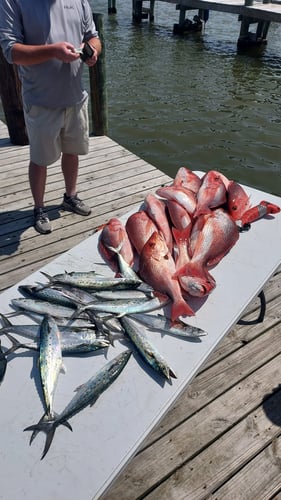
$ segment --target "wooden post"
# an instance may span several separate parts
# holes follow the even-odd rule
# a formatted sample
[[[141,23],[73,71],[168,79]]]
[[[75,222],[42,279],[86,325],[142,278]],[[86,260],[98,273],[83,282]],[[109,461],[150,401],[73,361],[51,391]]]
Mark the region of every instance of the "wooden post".
[[[108,130],[107,109],[106,75],[105,64],[105,49],[103,33],[103,25],[102,14],[93,14],[93,18],[102,43],[102,51],[95,66],[89,68],[90,88],[91,113],[93,129],[92,134],[97,136],[106,135]]]
[[[8,63],[4,57],[2,50],[0,49],[0,92],[4,114],[11,142],[15,145],[26,145],[29,143],[26,130],[23,111],[22,107],[21,86],[16,66]]]
[[[142,20],[142,0],[132,0],[133,4],[133,21],[137,23],[140,23]]]
[[[150,0],[150,5],[148,11],[149,17],[149,21],[152,22],[154,21],[154,14],[155,0]]]
[[[117,12],[116,4],[116,0],[108,0],[108,14],[116,14]]]

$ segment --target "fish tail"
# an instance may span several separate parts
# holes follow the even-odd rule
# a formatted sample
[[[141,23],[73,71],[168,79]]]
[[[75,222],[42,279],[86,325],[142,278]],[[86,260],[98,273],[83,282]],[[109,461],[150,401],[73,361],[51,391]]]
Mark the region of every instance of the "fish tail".
[[[180,316],[194,316],[194,312],[192,308],[187,304],[184,299],[181,300],[176,302],[172,304],[171,313],[171,320],[173,321],[177,320]]]
[[[192,227],[192,226],[191,222],[186,228],[180,230],[174,227],[173,226],[172,231],[172,232],[177,245],[184,241],[188,242],[190,235]]]
[[[44,277],[45,276],[51,283],[53,279],[51,275],[47,274],[46,272],[40,271],[41,275],[42,273]]]
[[[179,278],[183,276],[191,276],[195,277],[204,278],[206,277],[206,270],[202,263],[195,262],[189,261],[191,262],[187,262],[184,266],[177,270],[174,276],[174,278]]]
[[[106,248],[113,252],[113,253],[118,254],[119,254],[123,246],[125,239],[123,238],[119,244],[118,247],[115,248],[115,247],[108,245],[105,244]]]
[[[249,224],[263,217],[268,214],[281,212],[280,211],[280,207],[276,205],[266,201],[262,200],[259,204],[249,209],[242,215],[241,220],[242,227],[245,225]]]
[[[164,372],[165,375],[168,380],[172,379],[170,378],[175,378],[176,380],[177,376],[173,369],[169,367],[168,366]]]
[[[11,335],[9,333],[5,332],[6,337],[11,341],[12,345],[12,347],[5,352],[5,356],[7,356],[9,354],[14,352],[18,349],[22,347],[23,348],[29,348],[28,345],[21,343]]]
[[[0,317],[3,327],[4,328],[11,327],[12,325],[12,324],[6,316],[2,313],[0,313]]]
[[[40,431],[44,432],[46,435],[46,439],[44,449],[41,457],[41,461],[43,459],[49,450],[55,433],[57,427],[56,420],[55,416],[51,416],[46,412],[41,418],[39,422],[24,429],[24,431],[33,431],[30,440],[30,446],[34,439]],[[66,426],[69,430],[73,431],[71,425],[66,421],[61,423]]]
[[[70,317],[70,320],[74,320],[78,318],[80,314],[86,310],[86,307],[82,305],[83,306],[77,306],[77,308]]]

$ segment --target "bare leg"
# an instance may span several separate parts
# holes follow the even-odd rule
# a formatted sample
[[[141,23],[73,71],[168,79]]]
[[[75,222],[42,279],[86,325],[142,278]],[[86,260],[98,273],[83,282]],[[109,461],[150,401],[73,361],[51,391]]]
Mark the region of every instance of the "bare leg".
[[[61,166],[64,178],[65,184],[65,189],[67,196],[72,196],[76,195],[77,186],[78,170],[78,156],[70,154],[62,153]]]
[[[40,166],[30,161],[29,168],[29,179],[31,191],[34,201],[35,208],[39,208],[44,206],[44,197],[47,175],[47,168],[44,166]]]

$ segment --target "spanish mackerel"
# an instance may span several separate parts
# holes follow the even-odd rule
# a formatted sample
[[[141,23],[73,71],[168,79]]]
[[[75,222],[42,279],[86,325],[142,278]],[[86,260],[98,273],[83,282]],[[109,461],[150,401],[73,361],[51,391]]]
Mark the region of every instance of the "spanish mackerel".
[[[65,408],[59,415],[54,415],[53,419],[39,421],[38,424],[33,425],[23,430],[31,430],[34,432],[42,431],[46,433],[46,440],[44,449],[41,460],[44,458],[50,447],[56,428],[60,425],[65,425],[72,430],[68,420],[85,408],[89,405],[92,406],[101,394],[109,387],[122,371],[130,358],[131,352],[129,349],[119,354],[115,358],[108,362],[92,377],[88,381],[77,388],[74,396]]]
[[[52,288],[48,286],[36,285],[35,286],[29,285],[19,285],[18,289],[25,297],[34,299],[47,301],[52,303],[72,308],[76,308],[75,303],[57,290]]]
[[[74,286],[88,290],[101,290],[117,288],[117,289],[132,288],[138,288],[142,283],[141,279],[125,278],[115,278],[97,277],[96,275],[90,276],[86,273],[79,273],[75,272],[69,273],[59,274],[51,276],[46,273],[41,271],[44,276],[48,278],[51,284],[59,283],[62,284],[66,284]]]
[[[88,331],[83,330],[79,331],[73,331],[69,330],[61,332],[60,340],[62,355],[80,354],[92,352],[97,350],[109,347],[111,343],[105,336],[99,336],[97,337],[94,331],[89,329]],[[13,352],[20,348],[25,348],[34,350],[38,350],[40,337],[37,333],[36,326],[34,325],[17,325],[10,327],[5,327],[0,330],[0,334],[5,334],[9,339],[9,340],[14,342],[14,346],[7,353]],[[30,339],[34,341],[28,344],[15,341],[9,333],[10,332],[15,333]]]
[[[122,315],[135,313],[142,312],[149,312],[163,307],[169,303],[170,299],[166,296],[162,295],[145,301],[137,299],[130,300],[125,300],[97,302],[80,307],[73,313],[72,318],[74,318],[83,312],[88,310],[99,311],[115,314],[122,316]]]
[[[143,328],[139,328],[141,326],[132,319],[127,316],[123,316],[120,321],[127,335],[130,339],[146,362],[155,370],[164,376],[166,379],[177,378],[177,377],[173,370],[169,367],[167,362],[164,358],[150,341],[147,336],[144,332]]]
[[[59,317],[66,318],[71,318],[73,314],[73,309],[46,301],[33,299],[23,298],[18,298],[11,299],[12,305],[23,310],[26,310],[30,312],[34,312],[41,315],[48,314],[55,318]]]
[[[40,329],[39,356],[39,361],[40,375],[46,410],[47,417],[49,418],[53,416],[53,402],[54,394],[58,379],[58,377],[63,365],[62,360],[62,355],[60,341],[60,334],[57,326],[53,318],[47,315],[43,320]]]
[[[60,327],[59,329],[62,354],[75,354],[94,351],[105,347],[109,347],[110,343],[106,336],[97,335],[95,330],[89,328],[85,329],[76,329],[69,327]],[[36,324],[28,325],[13,325],[5,316],[0,313],[0,315],[2,322],[5,326],[0,329],[0,335],[5,334],[13,343],[13,340],[9,333],[16,334],[25,337],[34,341],[34,343],[26,344],[18,343],[17,348],[24,347],[22,348],[37,349],[40,338],[40,334],[41,326]]]
[[[167,333],[173,335],[191,339],[192,340],[199,340],[199,337],[207,335],[207,332],[197,327],[190,325],[178,320],[178,321],[173,322],[168,318],[161,314],[155,315],[145,314],[135,314],[129,315],[134,319],[151,328],[151,329]]]

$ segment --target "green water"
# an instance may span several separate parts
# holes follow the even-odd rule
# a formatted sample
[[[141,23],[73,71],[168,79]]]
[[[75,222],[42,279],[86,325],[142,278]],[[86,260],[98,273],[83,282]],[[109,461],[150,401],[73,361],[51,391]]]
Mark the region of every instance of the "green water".
[[[280,93],[281,63],[280,44],[281,26],[275,23],[271,24],[268,35],[268,44],[260,54],[238,54],[236,45],[239,34],[240,26],[236,15],[211,12],[203,35],[173,36],[173,24],[178,22],[178,12],[173,5],[160,2],[155,3],[155,24],[144,21],[139,26],[132,23],[131,0],[117,0],[117,14],[108,16],[106,0],[98,0],[91,3],[94,12],[103,14],[106,62],[109,137],[171,176],[182,166],[197,170],[215,169],[238,181],[281,196],[280,138],[281,134],[281,102]],[[196,11],[191,11],[188,17],[192,18]],[[84,84],[88,86],[87,71]]]

